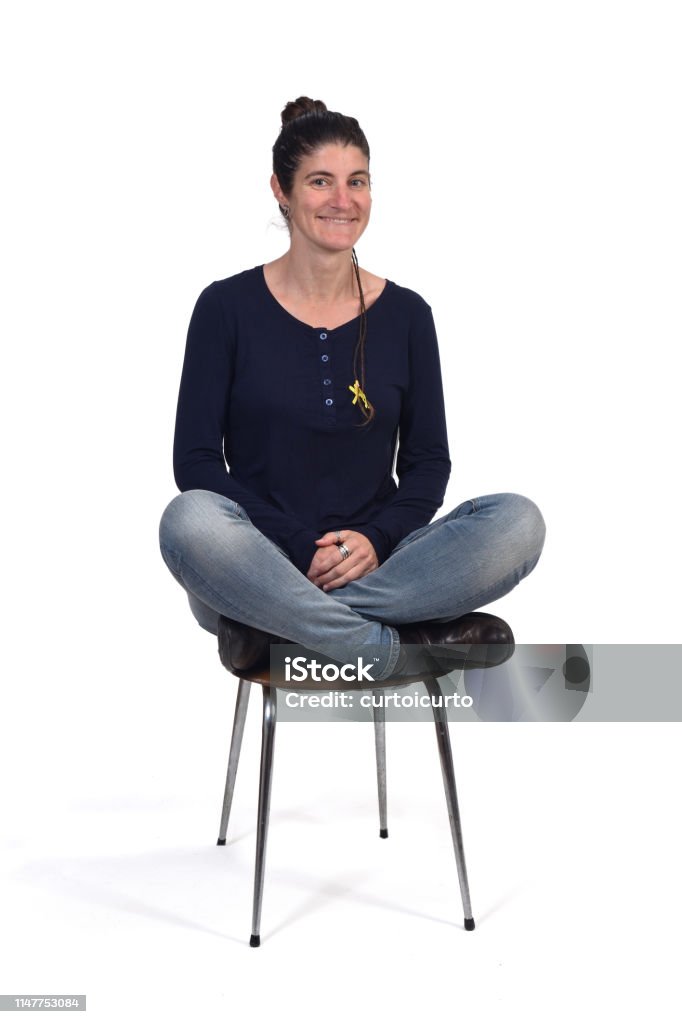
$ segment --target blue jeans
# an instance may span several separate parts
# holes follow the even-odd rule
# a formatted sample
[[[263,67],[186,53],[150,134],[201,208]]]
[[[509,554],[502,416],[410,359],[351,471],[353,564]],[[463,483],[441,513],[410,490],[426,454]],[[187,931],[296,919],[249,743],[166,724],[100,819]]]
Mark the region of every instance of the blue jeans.
[[[220,615],[257,627],[343,663],[357,658],[359,645],[372,644],[386,654],[374,670],[374,679],[388,678],[397,663],[400,643],[396,626],[404,623],[455,618],[502,597],[531,572],[540,557],[545,537],[545,523],[535,503],[516,493],[494,494],[467,500],[447,514],[406,536],[381,566],[359,579],[326,593],[302,575],[282,549],[263,535],[252,523],[241,505],[217,493],[197,489],[178,494],[165,509],[160,524],[160,548],[167,567],[187,593],[191,610],[202,627],[215,635]]]

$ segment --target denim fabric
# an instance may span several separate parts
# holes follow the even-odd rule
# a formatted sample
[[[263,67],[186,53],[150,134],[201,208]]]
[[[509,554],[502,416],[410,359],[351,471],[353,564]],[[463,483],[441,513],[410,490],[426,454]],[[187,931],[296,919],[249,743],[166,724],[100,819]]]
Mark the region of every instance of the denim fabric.
[[[450,512],[405,537],[381,566],[362,578],[327,593],[316,587],[295,567],[288,555],[254,526],[239,503],[211,491],[195,489],[178,494],[165,509],[160,524],[160,548],[168,569],[187,592],[192,613],[203,628],[215,634],[220,614],[280,636],[339,661],[350,661],[357,656],[359,645],[371,644],[385,649],[385,659],[376,668],[375,679],[388,678],[399,656],[399,637],[396,626],[410,622],[453,619],[502,597],[531,572],[540,557],[545,537],[545,524],[539,509],[531,500],[514,493],[491,494],[465,501]]]

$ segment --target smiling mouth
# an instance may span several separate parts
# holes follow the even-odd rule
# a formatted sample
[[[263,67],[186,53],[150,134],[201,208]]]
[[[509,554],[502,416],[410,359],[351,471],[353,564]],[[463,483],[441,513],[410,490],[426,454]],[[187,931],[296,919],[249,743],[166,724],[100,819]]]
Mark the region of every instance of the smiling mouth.
[[[355,218],[346,219],[320,216],[319,219],[328,222],[335,224],[349,224],[354,222]]]

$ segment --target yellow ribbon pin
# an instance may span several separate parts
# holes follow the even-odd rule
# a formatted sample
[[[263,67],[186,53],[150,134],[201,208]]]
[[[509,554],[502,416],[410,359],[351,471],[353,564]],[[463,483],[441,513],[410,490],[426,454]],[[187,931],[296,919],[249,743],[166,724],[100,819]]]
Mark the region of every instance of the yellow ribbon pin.
[[[370,408],[366,397],[359,384],[359,381],[356,379],[353,385],[349,385],[348,388],[355,396],[353,399],[352,404],[356,404],[359,397],[363,402],[366,409]]]

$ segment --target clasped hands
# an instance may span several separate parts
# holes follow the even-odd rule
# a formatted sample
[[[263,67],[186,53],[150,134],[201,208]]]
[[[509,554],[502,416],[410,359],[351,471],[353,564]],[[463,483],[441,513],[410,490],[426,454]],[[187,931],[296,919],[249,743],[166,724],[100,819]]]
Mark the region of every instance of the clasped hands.
[[[351,530],[335,530],[326,533],[316,541],[318,547],[306,575],[309,580],[325,591],[335,589],[364,576],[378,567],[378,561],[375,550],[368,538],[362,534]],[[338,546],[339,542],[344,544],[351,553],[347,558],[343,558]]]

